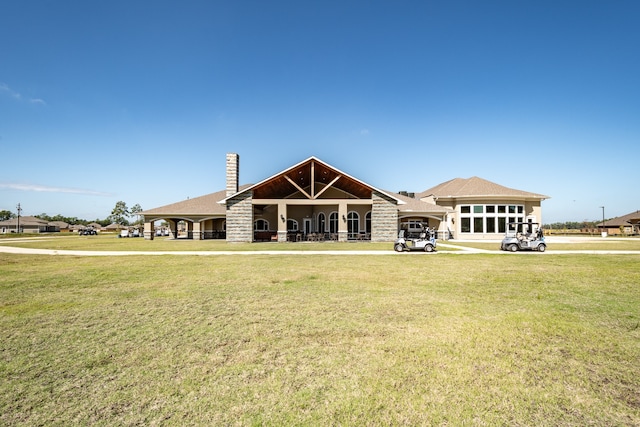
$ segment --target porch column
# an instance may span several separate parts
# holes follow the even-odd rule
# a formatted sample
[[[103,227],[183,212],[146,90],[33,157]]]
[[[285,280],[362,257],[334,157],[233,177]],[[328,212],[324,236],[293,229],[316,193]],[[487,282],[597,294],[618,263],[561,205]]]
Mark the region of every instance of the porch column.
[[[178,235],[177,225],[177,221],[176,221],[172,219],[166,219],[170,233],[170,234],[173,239],[177,239]]]
[[[200,240],[201,238],[201,223],[198,221],[194,221],[193,224],[193,240]]]
[[[153,240],[155,235],[155,229],[154,224],[155,226],[155,221],[144,222],[144,229],[143,236],[144,234],[144,239],[149,240]]]
[[[348,228],[347,224],[348,206],[346,201],[339,203],[338,210],[338,242],[344,242],[348,241]]]
[[[287,242],[287,206],[285,202],[278,202],[277,223],[278,224],[277,231],[278,242]]]

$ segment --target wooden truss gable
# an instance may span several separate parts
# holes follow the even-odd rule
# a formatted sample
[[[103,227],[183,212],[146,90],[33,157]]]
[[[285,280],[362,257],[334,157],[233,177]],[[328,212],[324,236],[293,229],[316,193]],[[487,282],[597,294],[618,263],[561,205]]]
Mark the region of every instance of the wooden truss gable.
[[[306,161],[280,173],[256,185],[252,190],[254,199],[276,199],[299,198],[313,200],[328,198],[341,198],[372,199],[372,188],[361,182],[331,167],[315,158],[311,158]]]

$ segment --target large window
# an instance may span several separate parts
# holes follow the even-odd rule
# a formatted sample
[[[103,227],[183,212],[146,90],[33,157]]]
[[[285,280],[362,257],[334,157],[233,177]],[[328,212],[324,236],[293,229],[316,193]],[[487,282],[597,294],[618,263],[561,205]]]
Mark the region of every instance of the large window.
[[[338,212],[332,212],[330,215],[329,221],[329,225],[330,233],[337,233],[338,231]]]
[[[467,217],[462,217],[461,220],[461,232],[464,233],[470,233],[471,231],[471,218]]]
[[[350,239],[354,239],[358,237],[359,229],[359,216],[357,212],[352,211],[347,214],[348,237]]]
[[[484,233],[484,218],[482,217],[474,217],[474,227],[473,232],[476,233]]]
[[[287,222],[287,230],[290,231],[298,231],[298,224],[297,220],[292,219],[288,219]]]
[[[460,208],[460,228],[461,233],[504,233],[506,229],[506,222],[524,222],[524,205],[492,205],[462,205]]]
[[[319,213],[318,216],[318,232],[323,233],[326,231],[326,218],[324,213]]]

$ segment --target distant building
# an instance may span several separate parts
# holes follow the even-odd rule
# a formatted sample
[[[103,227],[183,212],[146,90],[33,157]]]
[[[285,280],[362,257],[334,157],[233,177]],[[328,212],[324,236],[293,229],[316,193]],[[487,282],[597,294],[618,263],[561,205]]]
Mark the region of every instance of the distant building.
[[[640,210],[618,217],[606,220],[596,225],[601,232],[605,232],[609,235],[619,235],[623,234],[628,235],[633,235],[640,234]]]
[[[4,234],[9,233],[35,233],[56,232],[60,231],[59,227],[54,224],[36,217],[30,216],[22,216],[19,218],[14,218],[0,222],[0,233]]]
[[[48,223],[51,226],[58,227],[58,231],[63,232],[68,232],[72,231],[71,226],[71,225],[63,221],[53,221]]]

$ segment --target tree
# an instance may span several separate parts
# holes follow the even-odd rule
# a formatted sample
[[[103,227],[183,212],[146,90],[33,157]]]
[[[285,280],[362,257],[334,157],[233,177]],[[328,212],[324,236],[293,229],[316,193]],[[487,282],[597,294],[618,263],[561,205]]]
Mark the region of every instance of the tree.
[[[128,225],[128,220],[126,219],[130,216],[130,212],[125,202],[123,201],[118,201],[113,209],[109,218],[112,222],[121,225]]]
[[[10,211],[6,210],[2,210],[1,212],[0,210],[0,221],[3,221],[14,218],[16,216]]]
[[[131,215],[135,215],[136,217],[136,223],[140,223],[140,211],[141,213],[143,209],[142,208],[139,204],[135,204],[130,210]]]

